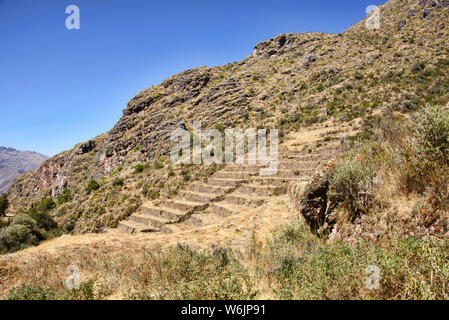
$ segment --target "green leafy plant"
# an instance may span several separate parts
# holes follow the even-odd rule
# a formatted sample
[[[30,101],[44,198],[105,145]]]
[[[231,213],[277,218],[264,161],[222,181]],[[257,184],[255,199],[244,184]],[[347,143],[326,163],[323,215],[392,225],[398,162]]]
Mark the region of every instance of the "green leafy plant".
[[[61,194],[56,198],[59,206],[70,201],[73,199],[72,193],[69,189],[65,188]]]
[[[92,180],[91,179],[85,189],[88,195],[89,194],[93,191],[97,190],[101,187],[100,186],[99,182],[93,179]]]

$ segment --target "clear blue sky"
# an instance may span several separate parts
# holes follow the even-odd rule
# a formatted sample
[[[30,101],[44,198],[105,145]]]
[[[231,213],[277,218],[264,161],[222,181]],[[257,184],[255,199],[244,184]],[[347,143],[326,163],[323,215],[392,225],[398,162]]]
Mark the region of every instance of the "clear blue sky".
[[[0,0],[0,145],[23,150],[37,151],[50,156],[73,147],[76,143],[85,141],[110,129],[118,121],[127,102],[137,93],[143,89],[159,83],[173,74],[192,67],[221,65],[240,60],[251,54],[254,45],[281,33],[314,31],[332,33],[342,32],[365,16],[365,8],[372,4],[381,4],[386,0],[314,0],[287,0],[175,0]],[[80,9],[81,30],[66,30],[66,6],[76,4]]]

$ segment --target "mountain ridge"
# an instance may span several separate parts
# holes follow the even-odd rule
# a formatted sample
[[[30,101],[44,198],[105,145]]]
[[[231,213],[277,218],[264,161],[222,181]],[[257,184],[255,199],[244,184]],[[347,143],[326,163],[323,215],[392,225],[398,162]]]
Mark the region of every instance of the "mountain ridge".
[[[13,210],[18,210],[46,197],[56,198],[67,188],[75,193],[74,200],[59,209],[60,222],[78,232],[97,232],[104,227],[113,226],[138,208],[143,198],[173,194],[183,186],[187,179],[199,179],[207,174],[208,168],[174,168],[175,174],[171,175],[171,167],[166,158],[171,146],[169,142],[170,133],[180,126],[189,128],[194,119],[202,122],[205,127],[251,127],[280,128],[281,135],[295,129],[332,118],[343,123],[361,116],[366,117],[389,110],[408,112],[429,103],[445,105],[449,99],[444,71],[447,67],[448,51],[444,42],[448,34],[446,25],[449,2],[445,0],[392,0],[380,6],[381,26],[380,30],[368,30],[363,19],[341,34],[308,33],[304,34],[282,34],[256,45],[252,54],[243,60],[223,66],[194,68],[175,74],[159,84],[140,92],[129,101],[121,118],[111,130],[58,155],[47,161],[37,169],[16,179],[8,195]],[[99,180],[101,186],[98,192],[86,194],[83,187],[91,179]],[[137,175],[133,168],[139,164],[151,167],[142,175]],[[115,179],[124,179],[126,186],[118,190],[112,185]],[[118,192],[124,200],[114,200],[112,194]],[[163,161],[163,169],[156,169],[158,160]]]

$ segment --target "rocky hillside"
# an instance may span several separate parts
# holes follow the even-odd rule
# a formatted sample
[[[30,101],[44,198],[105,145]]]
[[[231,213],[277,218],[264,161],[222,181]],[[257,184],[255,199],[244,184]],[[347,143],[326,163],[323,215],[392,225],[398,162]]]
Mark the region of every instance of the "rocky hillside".
[[[449,0],[391,0],[380,7],[381,21],[380,30],[369,30],[362,21],[341,34],[310,33],[306,34],[283,34],[256,45],[252,54],[242,61],[218,67],[203,67],[185,71],[171,77],[160,84],[140,92],[128,103],[119,122],[108,132],[50,159],[34,171],[18,177],[7,194],[13,211],[28,206],[46,197],[59,198],[58,206],[53,213],[60,224],[71,232],[98,232],[104,228],[113,226],[137,210],[145,198],[153,199],[175,193],[186,183],[209,175],[215,171],[215,167],[171,166],[167,157],[170,147],[169,138],[172,131],[179,127],[191,128],[193,120],[201,120],[203,128],[250,127],[279,128],[281,138],[292,130],[333,119],[341,123],[351,123],[355,118],[369,119],[370,115],[394,111],[404,113],[416,110],[428,104],[445,106],[449,100],[449,81],[447,77],[449,66],[448,30]]]
[[[0,146],[0,194],[6,193],[9,187],[13,181],[16,177],[24,173],[35,169],[45,161],[48,157],[44,155],[34,152],[26,151],[22,152],[14,149]]]

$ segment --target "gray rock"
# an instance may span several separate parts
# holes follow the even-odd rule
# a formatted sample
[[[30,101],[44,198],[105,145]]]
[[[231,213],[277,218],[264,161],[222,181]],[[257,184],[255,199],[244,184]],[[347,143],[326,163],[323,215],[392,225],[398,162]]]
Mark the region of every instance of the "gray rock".
[[[316,56],[314,55],[309,55],[305,57],[303,61],[303,65],[304,67],[308,67],[314,62],[316,62]]]

